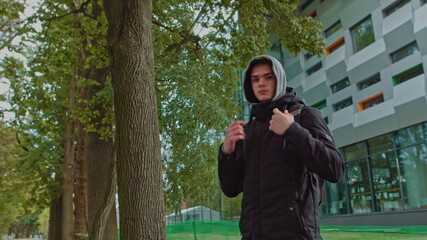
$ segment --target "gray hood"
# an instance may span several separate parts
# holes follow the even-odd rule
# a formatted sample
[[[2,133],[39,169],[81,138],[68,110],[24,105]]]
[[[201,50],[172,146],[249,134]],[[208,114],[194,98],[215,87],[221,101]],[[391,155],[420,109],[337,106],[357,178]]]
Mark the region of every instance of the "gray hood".
[[[261,55],[255,57],[251,59],[243,74],[243,87],[244,95],[246,99],[251,105],[255,105],[260,103],[258,99],[255,96],[252,89],[250,79],[250,72],[247,72],[251,62],[255,59],[261,58],[263,57],[269,59],[272,63],[272,69],[274,74],[276,78],[276,91],[271,101],[274,101],[286,94],[286,89],[287,85],[286,76],[284,69],[279,61],[273,57],[268,55]]]

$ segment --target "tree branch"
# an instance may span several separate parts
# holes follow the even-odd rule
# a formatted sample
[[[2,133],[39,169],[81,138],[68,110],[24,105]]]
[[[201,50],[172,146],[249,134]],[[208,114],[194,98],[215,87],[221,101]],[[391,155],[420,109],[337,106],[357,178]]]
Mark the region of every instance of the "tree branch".
[[[16,139],[20,147],[24,150],[28,152],[30,150],[28,148],[22,145],[20,140],[19,137],[18,133],[14,134],[16,135]]]
[[[179,42],[171,45],[167,47],[163,54],[160,57],[160,59],[164,59],[167,55],[169,53],[180,48],[185,44],[189,42],[193,42],[197,44],[202,39],[198,36],[192,35],[188,35]]]
[[[93,16],[92,16],[86,12],[87,5],[93,0],[86,0],[80,7],[75,10],[70,11],[67,13],[63,15],[57,16],[51,18],[45,19],[40,19],[42,20],[51,22],[49,21],[51,21],[63,18],[71,14],[82,13],[86,16],[91,18],[93,19],[97,19]]]

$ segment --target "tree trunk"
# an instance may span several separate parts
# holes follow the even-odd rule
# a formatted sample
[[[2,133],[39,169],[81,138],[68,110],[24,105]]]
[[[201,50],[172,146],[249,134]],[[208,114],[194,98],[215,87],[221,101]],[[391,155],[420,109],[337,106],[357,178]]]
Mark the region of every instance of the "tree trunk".
[[[68,116],[65,136],[64,143],[64,164],[62,184],[62,231],[61,240],[70,240],[74,239],[74,220],[73,215],[74,211],[73,206],[74,178],[75,165],[74,162],[74,142],[75,126],[75,122],[70,116],[74,107],[75,95],[76,88],[77,84],[77,67],[74,65],[69,85],[68,110]]]
[[[114,158],[115,159],[114,153],[111,159],[110,164],[103,164],[110,168],[106,175],[105,187],[102,193],[105,196],[101,196],[101,201],[98,201],[97,211],[93,213],[95,214],[91,222],[92,224],[90,230],[90,240],[117,240],[117,230],[116,215],[115,200],[117,185],[116,170]]]
[[[116,174],[113,150],[113,140],[110,138],[106,140],[101,140],[99,133],[87,133],[87,151],[86,158],[88,161],[88,199],[90,239],[95,240],[117,240],[117,223],[115,203],[116,185]],[[93,66],[89,78],[96,81],[101,84],[97,86],[93,85],[88,88],[88,95],[93,96],[105,86],[106,79],[109,73],[109,69],[97,69]],[[97,111],[100,113],[98,118],[93,119],[93,122],[98,124],[98,126],[102,126],[102,120],[105,116],[107,110],[103,104],[98,104],[90,111]]]
[[[88,225],[87,196],[87,177],[86,179],[87,172],[86,159],[84,158],[86,149],[85,148],[86,133],[84,130],[84,124],[78,121],[78,141],[76,161],[76,178],[74,192],[75,215],[74,230],[76,234],[75,239],[78,240],[86,240],[86,238],[80,234],[88,234]],[[84,96],[83,91],[80,91],[80,97]]]
[[[139,239],[165,239],[165,224],[163,200],[163,188],[160,149],[159,130],[158,124],[153,61],[153,50],[151,34],[152,10],[152,0],[131,0],[125,1],[117,0],[103,1],[108,22],[108,43],[111,56],[112,77],[116,125],[117,173],[119,201],[120,205],[120,234],[121,240]]]
[[[47,235],[49,240],[60,240],[61,238],[62,214],[62,199],[63,198],[59,197],[56,199],[52,200],[51,204],[50,205],[50,209],[49,226],[48,235]],[[44,235],[47,233],[43,233]]]

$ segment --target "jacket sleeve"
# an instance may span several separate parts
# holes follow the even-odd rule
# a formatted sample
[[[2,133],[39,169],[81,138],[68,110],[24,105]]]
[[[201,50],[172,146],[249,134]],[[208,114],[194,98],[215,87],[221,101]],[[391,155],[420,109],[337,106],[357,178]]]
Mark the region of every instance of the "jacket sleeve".
[[[243,169],[241,156],[242,150],[242,141],[238,141],[236,144],[236,148],[234,152],[229,154],[225,154],[222,150],[222,145],[220,146],[218,154],[218,174],[221,188],[224,194],[228,197],[235,197],[242,192],[243,188]]]
[[[342,157],[334,142],[331,134],[318,109],[310,107],[304,107],[301,112],[299,123],[294,122],[283,135],[288,146],[294,150],[307,165],[310,170],[326,180],[334,183],[340,181],[344,173],[344,162]]]

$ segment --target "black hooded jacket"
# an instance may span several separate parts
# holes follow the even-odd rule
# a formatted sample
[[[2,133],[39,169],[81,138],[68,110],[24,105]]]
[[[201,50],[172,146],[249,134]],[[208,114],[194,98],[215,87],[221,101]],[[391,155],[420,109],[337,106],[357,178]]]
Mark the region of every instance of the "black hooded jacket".
[[[321,194],[325,180],[332,182],[339,182],[344,172],[344,162],[319,111],[315,108],[304,106],[303,101],[295,95],[289,87],[286,94],[275,100],[254,105],[251,110],[251,120],[244,126],[245,140],[237,142],[235,151],[230,154],[225,154],[220,150],[218,156],[218,170],[221,187],[225,195],[229,197],[234,197],[243,192],[242,209],[240,224],[240,229],[244,240],[289,240],[293,239],[304,240],[314,240],[322,239],[319,232],[319,219],[317,208],[321,201]],[[277,135],[268,129],[274,108],[296,112],[295,121],[282,136]]]

